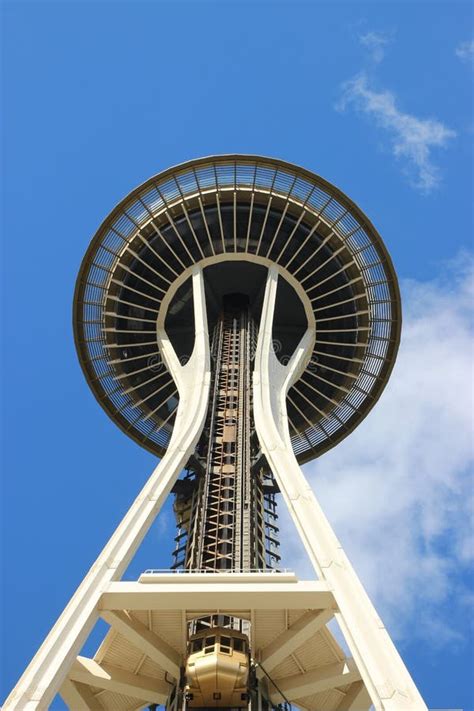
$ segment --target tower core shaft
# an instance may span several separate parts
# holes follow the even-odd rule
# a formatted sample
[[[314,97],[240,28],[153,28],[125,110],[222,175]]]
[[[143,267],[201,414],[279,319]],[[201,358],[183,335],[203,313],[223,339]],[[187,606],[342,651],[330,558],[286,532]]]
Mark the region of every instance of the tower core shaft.
[[[253,420],[251,377],[257,332],[257,327],[244,295],[230,294],[223,298],[222,307],[212,336],[212,360],[213,372],[207,421],[196,451],[196,460],[203,468],[177,481],[175,488],[175,511],[178,529],[173,567],[189,570],[228,571],[248,571],[272,568],[280,561],[275,495],[276,487],[274,479],[260,456]]]

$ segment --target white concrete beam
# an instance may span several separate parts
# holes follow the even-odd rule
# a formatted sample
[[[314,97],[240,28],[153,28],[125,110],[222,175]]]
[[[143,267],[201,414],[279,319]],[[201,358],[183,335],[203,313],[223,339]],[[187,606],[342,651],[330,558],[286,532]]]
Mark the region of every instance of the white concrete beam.
[[[276,689],[271,693],[271,698],[274,703],[280,703],[284,700],[282,694],[291,701],[332,689],[360,680],[360,675],[352,659],[346,659],[342,661],[322,666],[317,669],[288,677],[274,680],[282,693],[281,695]]]
[[[164,681],[129,672],[108,664],[99,664],[92,659],[78,656],[69,673],[69,678],[74,681],[142,700],[147,703],[165,704],[172,687]]]
[[[362,680],[353,683],[346,694],[344,698],[337,707],[336,711],[368,711],[372,704],[370,697]]]
[[[145,585],[135,582],[113,582],[108,585],[100,600],[99,607],[102,615],[102,610],[192,610],[229,612],[233,610],[268,609],[320,609],[332,607],[334,603],[333,596],[325,582],[317,581],[300,581],[292,584],[251,583],[175,584],[154,585],[149,583]]]
[[[63,700],[71,711],[103,711],[104,707],[100,704],[99,700],[95,697],[88,686],[80,683],[75,682],[66,678],[59,692]]]
[[[284,660],[304,643],[313,636],[333,617],[334,611],[330,609],[324,610],[310,610],[305,614],[261,651],[261,662],[264,669],[269,672]],[[260,669],[256,672],[259,677],[264,676],[264,672]]]
[[[131,643],[176,679],[180,677],[181,658],[178,652],[156,634],[151,631],[143,624],[139,621],[135,619],[125,610],[119,611],[101,611],[102,618]]]

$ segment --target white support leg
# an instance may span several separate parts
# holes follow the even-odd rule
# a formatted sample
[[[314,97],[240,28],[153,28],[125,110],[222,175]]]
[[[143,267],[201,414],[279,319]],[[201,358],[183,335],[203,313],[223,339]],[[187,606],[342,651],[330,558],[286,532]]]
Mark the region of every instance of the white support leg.
[[[195,324],[195,343],[191,358],[185,366],[181,366],[164,329],[163,319],[158,324],[158,340],[163,358],[175,381],[180,397],[174,429],[167,451],[83,581],[3,706],[3,711],[39,711],[47,708],[63,683],[70,668],[98,617],[98,604],[101,594],[109,583],[120,578],[155,518],[179,474],[192,454],[204,426],[208,405],[210,381],[210,355],[203,275],[200,267],[195,267],[192,275]]]
[[[308,329],[288,365],[281,365],[274,352],[272,344],[272,332],[278,277],[277,267],[270,267],[268,274],[255,360],[255,369],[253,377],[255,426],[261,447],[276,478],[286,503],[310,558],[319,577],[327,582],[334,595],[338,609],[336,616],[369,694],[377,711],[427,711],[427,708],[405,666],[325,516],[293,453],[287,421],[286,396],[291,385],[297,380],[310,356],[314,334]]]

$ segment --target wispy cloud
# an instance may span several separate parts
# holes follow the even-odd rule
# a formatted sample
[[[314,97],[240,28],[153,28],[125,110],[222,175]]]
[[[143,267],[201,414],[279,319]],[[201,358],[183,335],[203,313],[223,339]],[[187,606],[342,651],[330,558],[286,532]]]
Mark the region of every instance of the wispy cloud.
[[[342,96],[336,107],[340,111],[352,108],[374,120],[377,126],[386,131],[390,137],[391,150],[394,157],[403,163],[405,171],[408,175],[412,186],[427,194],[439,185],[440,179],[438,168],[434,165],[431,155],[433,148],[445,147],[454,136],[455,132],[436,119],[422,119],[398,109],[395,94],[388,90],[378,91],[371,87],[368,77],[365,73],[361,73],[342,85]]]
[[[474,40],[472,39],[470,40],[461,42],[456,48],[455,51],[456,56],[463,61],[468,62],[474,62]]]
[[[374,63],[380,63],[384,58],[387,46],[392,42],[392,35],[386,32],[376,31],[369,31],[359,36],[359,43],[368,50],[371,58]]]
[[[374,410],[353,434],[319,460],[306,466],[305,471],[335,530],[382,616],[395,636],[411,638],[416,635],[439,645],[460,641],[465,631],[450,625],[455,614],[465,613],[471,596],[463,581],[472,563],[474,553],[472,532],[473,494],[472,398],[469,385],[472,381],[474,275],[473,258],[462,254],[441,279],[431,282],[406,281],[402,283],[405,317],[402,342],[398,361],[387,389]],[[312,574],[295,536],[284,536],[284,560],[305,575]],[[289,522],[282,503],[280,510],[281,526],[288,531]]]

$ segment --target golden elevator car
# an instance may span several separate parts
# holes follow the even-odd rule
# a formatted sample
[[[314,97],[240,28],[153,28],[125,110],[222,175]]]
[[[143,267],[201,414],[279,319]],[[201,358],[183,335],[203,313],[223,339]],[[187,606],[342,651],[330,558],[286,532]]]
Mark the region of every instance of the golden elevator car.
[[[185,691],[188,708],[247,708],[248,704],[249,660],[249,648],[248,639],[246,635],[235,630],[221,627],[212,627],[190,636],[188,657],[186,665],[186,684]]]

